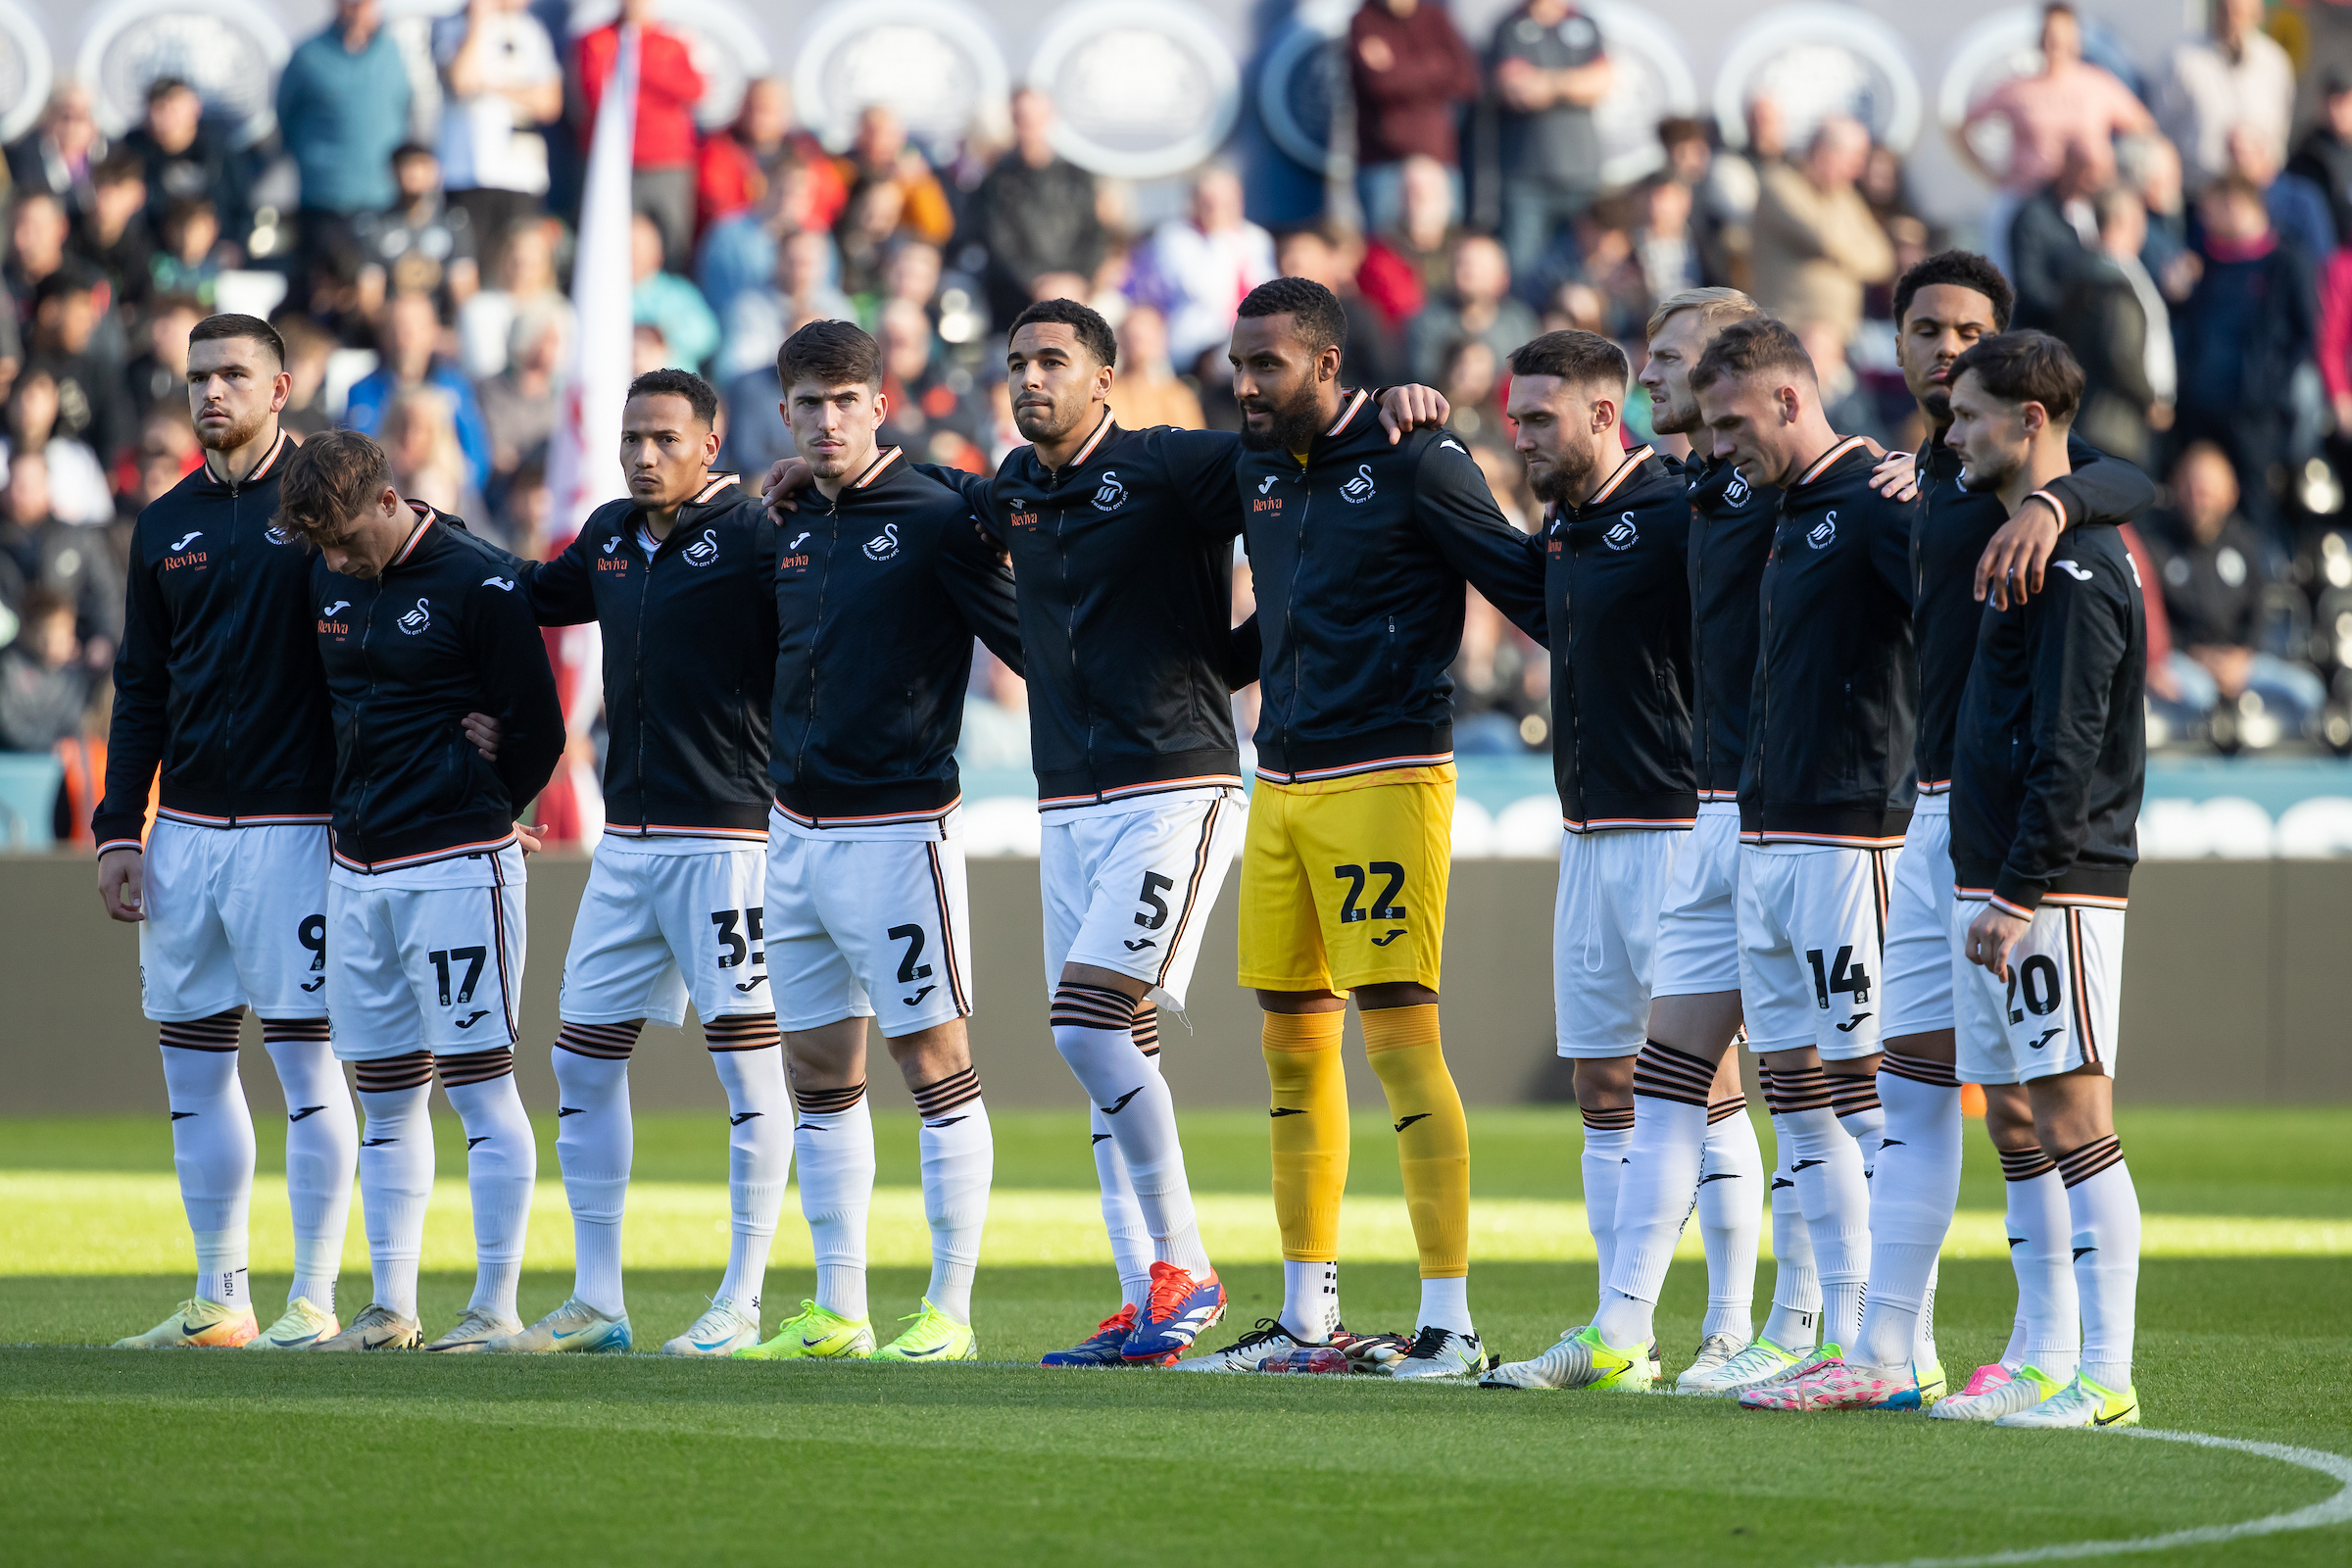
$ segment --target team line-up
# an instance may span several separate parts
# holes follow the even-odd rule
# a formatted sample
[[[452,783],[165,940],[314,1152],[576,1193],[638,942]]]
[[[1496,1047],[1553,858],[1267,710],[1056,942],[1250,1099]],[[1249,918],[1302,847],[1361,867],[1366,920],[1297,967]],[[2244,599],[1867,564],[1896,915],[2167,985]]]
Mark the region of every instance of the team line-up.
[[[1984,257],[1947,251],[1897,282],[1900,364],[1934,437],[1891,458],[1833,429],[1798,337],[1733,289],[1692,289],[1657,307],[1638,386],[1690,460],[1625,443],[1626,355],[1593,333],[1550,331],[1513,352],[1507,415],[1544,518],[1533,536],[1510,527],[1430,389],[1344,386],[1345,315],[1320,284],[1280,277],[1244,299],[1230,344],[1242,435],[1118,425],[1113,334],[1089,307],[1048,300],[1013,320],[1006,360],[1021,446],[989,478],[924,466],[876,440],[887,412],[877,344],[847,321],[806,324],[777,353],[795,457],[751,489],[718,471],[712,388],[673,369],[630,385],[618,454],[628,487],[548,562],[517,561],[392,487],[383,450],[350,430],[294,444],[275,419],[290,389],[276,333],[253,317],[214,316],[193,331],[186,375],[206,465],[139,515],[98,841],[108,912],[139,925],[143,1007],[160,1026],[177,1167],[199,1266],[193,1298],[124,1347],[530,1352],[629,1350],[619,1236],[632,1156],[627,1066],[642,1026],[699,1014],[729,1104],[730,1262],[706,1313],[661,1348],[689,1357],[976,1360],[971,1302],[994,1155],[967,1037],[974,991],[955,754],[975,638],[1027,679],[1038,792],[1050,1035],[1084,1093],[1122,1304],[1048,1366],[1358,1372],[1505,1390],[1676,1390],[1774,1411],[1879,1407],[2027,1426],[2129,1425],[2139,1217],[2110,1114],[2125,910],[2144,771],[2142,590],[2117,530],[2154,499],[2147,479],[2070,436],[2083,375],[2056,339],[2006,329],[2013,291]],[[1554,921],[1558,1053],[1573,1059],[1600,1297],[1549,1349],[1505,1363],[1477,1335],[1468,1298],[1469,1136],[1438,1023],[1453,795],[1449,695],[1468,584],[1549,651],[1563,835]],[[594,621],[602,629],[607,819],[566,955],[553,1069],[578,1272],[570,1298],[528,1326],[515,1309],[536,1150],[514,1074],[531,803],[567,743],[540,628]],[[1261,1005],[1284,1305],[1220,1350],[1202,1343],[1227,1300],[1197,1225],[1155,1018],[1186,1004],[1207,914],[1239,856],[1239,981]],[[1392,1116],[1423,1287],[1412,1335],[1344,1329],[1336,1264],[1349,1133],[1340,1040],[1350,996]],[[2003,1356],[1948,1389],[1932,1332],[1936,1257],[1959,1194],[1962,1083],[1981,1084],[2004,1172],[2020,1310]],[[877,1346],[863,1267],[876,1154],[865,1086],[870,1019],[916,1101],[932,1277],[905,1332]],[[250,1005],[285,1093],[296,1270],[284,1315],[261,1327],[245,1270],[255,1136],[237,1071],[237,1032]],[[428,1342],[416,1306],[436,1076],[465,1126],[478,1274],[467,1311]],[[1677,1239],[1694,1213],[1706,1241],[1710,1305],[1696,1356],[1668,1386],[1651,1321]],[[762,1339],[766,1259],[795,1158],[816,1294]],[[355,1165],[361,1180],[373,1298],[345,1324],[334,1301]],[[1255,790],[1245,796],[1230,693],[1260,683]],[[1731,1048],[1756,1052],[1777,1148],[1764,1162]],[[1767,1210],[1778,1277],[1760,1332],[1751,1288]],[[1251,564],[1257,612],[1232,625],[1234,539]]]

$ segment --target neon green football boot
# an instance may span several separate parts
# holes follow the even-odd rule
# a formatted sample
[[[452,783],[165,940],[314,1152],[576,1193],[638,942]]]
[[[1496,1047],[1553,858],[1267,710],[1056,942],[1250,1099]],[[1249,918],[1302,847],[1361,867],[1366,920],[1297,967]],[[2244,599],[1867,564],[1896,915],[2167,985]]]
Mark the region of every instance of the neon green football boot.
[[[919,1312],[900,1321],[910,1324],[899,1337],[873,1353],[873,1359],[902,1362],[930,1361],[971,1361],[979,1359],[976,1335],[969,1325],[959,1323],[925,1298]]]
[[[845,1318],[805,1298],[802,1313],[781,1323],[775,1336],[764,1343],[734,1351],[732,1358],[755,1360],[808,1358],[868,1359],[875,1354],[875,1340],[869,1320]]]
[[[2050,1428],[2134,1426],[2139,1424],[2139,1402],[2134,1388],[2129,1385],[2117,1392],[2079,1374],[2069,1385],[2056,1394],[2027,1409],[2000,1416],[1993,1425],[2010,1428]]]

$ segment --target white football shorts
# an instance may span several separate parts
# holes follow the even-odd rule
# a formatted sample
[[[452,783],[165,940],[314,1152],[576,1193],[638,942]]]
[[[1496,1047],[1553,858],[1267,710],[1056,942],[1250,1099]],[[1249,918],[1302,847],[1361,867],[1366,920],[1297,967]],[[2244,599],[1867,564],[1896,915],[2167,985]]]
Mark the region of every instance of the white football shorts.
[[[2008,982],[1966,960],[1965,930],[1986,906],[1985,901],[1954,899],[1950,918],[1957,1021],[1956,1075],[1964,1083],[2016,1084],[2092,1066],[2113,1079],[2117,1050],[2126,915],[2122,901],[2083,903],[2042,901],[2024,939],[2010,952]]]
[[[248,1004],[264,1019],[315,1018],[325,1013],[327,872],[331,859],[328,830],[323,824],[210,828],[159,817],[144,847],[143,870],[146,918],[138,927],[142,1004],[146,1017],[161,1022],[187,1022]]]
[[[1889,883],[1898,851],[1824,846],[1748,844],[1741,846],[1739,896],[1740,992],[1750,1051],[1762,1054],[1813,1046],[1824,1060],[1855,1059],[1879,1053],[1881,1044],[1883,944]]]
[[[968,898],[959,819],[951,813],[929,837],[842,837],[839,830],[804,828],[771,809],[764,888],[766,966],[779,1027],[788,1032],[811,1029],[851,1017],[875,1017],[885,1038],[897,1038],[971,1014]]]
[[[762,845],[695,839],[693,853],[640,848],[639,841],[605,838],[598,847],[577,914],[563,975],[560,1009],[564,1020],[601,1025],[642,1019],[668,1027],[682,1025],[688,1001],[703,1019],[773,1011],[765,951],[763,887],[768,850]]]
[[[1556,1052],[1563,1058],[1636,1056],[1646,1040],[1661,906],[1691,835],[1681,831],[1623,830],[1578,833],[1563,831],[1554,917],[1554,974]]]
[[[525,949],[525,870],[522,850],[512,843],[498,852],[371,875],[336,866],[328,876],[326,917],[329,954],[325,993],[335,1054],[345,1061],[372,1060],[426,1049],[441,1056],[465,1054],[516,1044]]]
[[[1881,1034],[1886,1040],[1954,1027],[1953,985],[1955,950],[1950,941],[1954,878],[1950,853],[1949,795],[1940,791],[1920,796],[1892,875],[1884,956],[1886,1008]]]
[[[1696,820],[1675,860],[1660,906],[1650,987],[1652,996],[1711,995],[1740,989],[1738,889],[1740,858],[1739,808],[1736,801],[1702,801]]]
[[[1154,1002],[1182,1012],[1209,914],[1247,829],[1247,797],[1237,788],[1198,797],[1148,800],[1124,810],[1103,807],[1043,814],[1040,867],[1046,983],[1051,993],[1069,962],[1112,970],[1146,983]]]

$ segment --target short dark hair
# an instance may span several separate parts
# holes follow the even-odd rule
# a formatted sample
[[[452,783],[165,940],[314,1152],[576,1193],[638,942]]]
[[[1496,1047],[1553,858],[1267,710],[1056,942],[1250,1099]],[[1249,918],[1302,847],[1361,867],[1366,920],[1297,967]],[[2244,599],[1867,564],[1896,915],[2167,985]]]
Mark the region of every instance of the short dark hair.
[[[1710,138],[1702,122],[1694,118],[1684,116],[1671,116],[1659,121],[1657,127],[1657,135],[1662,146],[1668,148],[1685,141],[1708,142]]]
[[[19,608],[19,621],[27,627],[60,614],[72,616],[76,614],[74,603],[51,589],[35,586],[25,592]]]
[[[144,91],[143,101],[150,105],[178,91],[194,91],[192,84],[187,80],[176,75],[166,74],[151,79]]]
[[[339,534],[352,518],[360,514],[391,480],[387,454],[372,438],[357,430],[338,428],[317,433],[298,445],[288,459],[280,486],[277,525],[315,542],[318,536]]]
[[[1898,279],[1892,297],[1893,318],[1899,330],[1916,294],[1929,286],[1947,285],[1978,292],[1991,302],[1995,331],[2007,331],[2015,302],[2014,288],[1993,263],[1981,254],[1954,249],[1929,256],[1907,270]]]
[[[1026,324],[1041,323],[1064,324],[1071,327],[1079,343],[1098,365],[1107,368],[1116,367],[1116,336],[1104,318],[1086,304],[1062,298],[1032,302],[1013,318],[1007,333],[1008,338]]]
[[[1818,383],[1814,365],[1801,340],[1791,328],[1776,318],[1760,316],[1724,326],[1702,354],[1690,372],[1690,382],[1695,392],[1728,377],[1742,378],[1771,370],[1800,374],[1806,381]]]
[[[1955,360],[1949,370],[1949,384],[1956,384],[1962,375],[1973,372],[1990,395],[2009,403],[2038,402],[2054,423],[2070,423],[2080,404],[2084,386],[2084,374],[2071,350],[2059,339],[2039,330],[2023,329],[1981,338]]]
[[[117,147],[106,156],[93,172],[91,177],[94,185],[105,186],[125,183],[134,179],[143,183],[145,176],[144,164],[137,153],[127,148]]]
[[[102,286],[103,278],[97,271],[75,259],[68,258],[65,263],[41,279],[35,286],[32,297],[35,310],[51,301],[74,295],[89,294]]]
[[[1630,362],[1622,349],[1608,338],[1587,330],[1565,329],[1544,333],[1515,349],[1508,357],[1509,369],[1514,376],[1552,376],[1579,386],[1605,385],[1621,396],[1631,377]]]
[[[190,330],[190,345],[200,342],[235,338],[245,338],[261,343],[270,351],[281,368],[286,365],[287,357],[284,342],[278,331],[267,321],[251,315],[220,314],[205,318]]]
[[[1322,284],[1299,277],[1279,277],[1255,287],[1243,299],[1236,315],[1243,319],[1288,315],[1294,318],[1294,333],[1315,353],[1334,347],[1345,350],[1349,332],[1345,313],[1336,295]]]
[[[645,396],[678,396],[690,403],[694,416],[708,426],[715,425],[719,402],[717,391],[700,375],[679,368],[661,368],[637,376],[628,386],[624,403]]]
[[[428,158],[437,159],[438,155],[434,148],[416,141],[407,141],[396,147],[390,155],[389,162],[395,165],[405,161],[416,158]]]
[[[776,365],[780,388],[788,396],[793,386],[806,379],[830,387],[861,383],[878,389],[882,379],[882,355],[873,337],[852,322],[835,319],[808,322],[790,335],[779,348]]]

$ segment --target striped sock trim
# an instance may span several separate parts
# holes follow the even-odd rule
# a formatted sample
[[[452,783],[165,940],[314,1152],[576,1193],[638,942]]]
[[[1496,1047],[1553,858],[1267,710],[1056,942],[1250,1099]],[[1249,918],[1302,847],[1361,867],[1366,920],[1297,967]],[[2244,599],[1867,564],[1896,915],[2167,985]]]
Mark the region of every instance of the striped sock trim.
[[[1050,1025],[1054,1027],[1073,1027],[1131,1032],[1136,1018],[1136,1002],[1122,992],[1108,988],[1065,982],[1055,990],[1050,1013]]]
[[[615,1024],[588,1024],[565,1021],[561,1024],[557,1048],[590,1058],[628,1061],[644,1025],[643,1019]]]
[[[805,1114],[829,1115],[845,1111],[854,1105],[866,1094],[866,1083],[861,1082],[845,1088],[794,1090],[795,1106]]]
[[[982,1097],[982,1087],[975,1068],[969,1067],[927,1085],[917,1086],[911,1092],[919,1116],[929,1119]]]
[[[1633,1094],[1693,1106],[1706,1106],[1716,1071],[1715,1065],[1693,1055],[1674,1050],[1653,1040],[1645,1042],[1634,1064]]]
[[[234,1053],[238,1048],[239,1032],[244,1009],[240,1006],[203,1018],[178,1022],[167,1022],[159,1024],[159,1039],[161,1047],[217,1053]]]
[[[2067,1153],[2057,1156],[2055,1163],[2065,1187],[2071,1189],[2123,1161],[2119,1138],[2111,1135],[2082,1146]]]
[[[511,1048],[503,1046],[484,1051],[437,1057],[435,1063],[444,1090],[480,1084],[514,1073],[514,1059]]]
[[[1843,1117],[1882,1107],[1875,1076],[1830,1075],[1825,1074],[1835,1114]]]
[[[781,1035],[774,1013],[754,1013],[724,1016],[704,1021],[707,1049],[714,1054],[760,1050],[781,1046]]]
[[[1762,1069],[1760,1076],[1769,1110],[1775,1116],[1805,1111],[1831,1108],[1833,1102],[1830,1086],[1822,1069],[1817,1067],[1784,1070]]]
[[[1622,1108],[1582,1109],[1583,1125],[1589,1130],[1607,1131],[1633,1129],[1636,1119],[1635,1109],[1631,1106]]]
[[[262,1036],[266,1046],[294,1042],[330,1043],[330,1021],[324,1016],[297,1019],[262,1019]]]
[[[1160,1052],[1158,1008],[1148,997],[1137,1000],[1131,1030],[1132,1037],[1139,1052],[1147,1057],[1156,1056]]]
[[[405,1054],[363,1061],[356,1064],[357,1087],[360,1093],[384,1093],[413,1090],[430,1085],[433,1076],[434,1058],[429,1051],[419,1050]]]
[[[2056,1162],[2041,1149],[2036,1147],[2024,1150],[1996,1150],[2005,1181],[2020,1182],[2036,1180],[2056,1169]]]
[[[1745,1112],[1747,1105],[1746,1099],[1742,1096],[1716,1101],[1709,1103],[1707,1109],[1707,1122],[1710,1126]]]
[[[1950,1089],[1959,1088],[1953,1063],[1907,1055],[1889,1051],[1883,1055],[1880,1071],[1927,1086]]]

